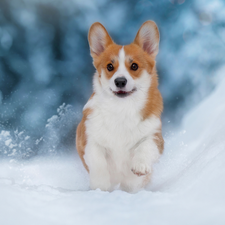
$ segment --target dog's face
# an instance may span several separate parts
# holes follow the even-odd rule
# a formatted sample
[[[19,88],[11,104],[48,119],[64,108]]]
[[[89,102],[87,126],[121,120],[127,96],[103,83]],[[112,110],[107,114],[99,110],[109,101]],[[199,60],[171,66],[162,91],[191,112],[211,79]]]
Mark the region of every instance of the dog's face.
[[[152,21],[148,21],[143,24],[139,30],[133,43],[125,46],[121,46],[114,43],[105,28],[99,23],[94,23],[91,27],[89,33],[89,43],[94,63],[99,75],[99,82],[103,90],[107,94],[119,97],[127,97],[133,94],[134,92],[143,91],[142,88],[149,79],[150,81],[152,72],[155,66],[155,57],[158,51],[159,37],[159,33],[156,24]]]

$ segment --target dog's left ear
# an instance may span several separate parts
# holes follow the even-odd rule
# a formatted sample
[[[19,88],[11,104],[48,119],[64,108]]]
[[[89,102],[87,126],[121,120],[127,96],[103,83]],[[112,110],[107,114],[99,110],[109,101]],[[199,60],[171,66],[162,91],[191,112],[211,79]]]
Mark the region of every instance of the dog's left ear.
[[[146,52],[150,55],[154,56],[155,57],[157,55],[159,46],[159,41],[160,37],[158,28],[155,22],[153,21],[146,21],[141,27],[138,32],[135,38],[134,43],[138,45]]]
[[[97,22],[91,25],[89,32],[88,37],[90,48],[91,54],[93,58],[100,55],[101,53],[105,51],[105,50],[109,45],[113,44],[113,41],[105,28],[101,23]]]

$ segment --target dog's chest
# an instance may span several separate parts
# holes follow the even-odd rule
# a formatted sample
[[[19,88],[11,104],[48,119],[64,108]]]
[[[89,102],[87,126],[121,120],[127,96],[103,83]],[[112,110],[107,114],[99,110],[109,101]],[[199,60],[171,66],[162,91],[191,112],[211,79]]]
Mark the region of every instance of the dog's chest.
[[[135,148],[140,141],[144,139],[151,139],[160,127],[160,120],[154,116],[152,116],[147,119],[143,120],[140,113],[142,108],[136,106],[133,102],[119,105],[119,104],[112,102],[105,104],[99,101],[95,101],[94,97],[90,102],[88,102],[85,108],[91,108],[92,112],[88,117],[85,123],[86,129],[87,141],[98,145],[104,148],[109,165],[109,167],[111,172],[122,171],[130,171],[130,165],[131,161],[132,153]]]
[[[127,115],[129,114],[121,115],[117,114],[117,115],[109,113],[103,113],[100,119],[101,119],[101,128],[99,129],[99,133],[97,137],[99,142],[101,142],[102,145],[111,149],[117,148],[128,148],[133,145],[132,144],[136,142],[136,141],[140,135],[137,128],[141,125],[138,124],[140,123],[139,118],[138,118],[133,115]]]
[[[98,107],[93,108],[93,112],[86,122],[86,126],[88,138],[90,138],[98,144],[102,146],[108,150],[115,152],[117,151],[122,152],[129,151],[135,144],[143,138],[150,135],[155,128],[151,126],[150,120],[142,121],[140,113],[135,108],[129,107],[124,107],[123,110],[115,112],[109,108],[103,108]]]

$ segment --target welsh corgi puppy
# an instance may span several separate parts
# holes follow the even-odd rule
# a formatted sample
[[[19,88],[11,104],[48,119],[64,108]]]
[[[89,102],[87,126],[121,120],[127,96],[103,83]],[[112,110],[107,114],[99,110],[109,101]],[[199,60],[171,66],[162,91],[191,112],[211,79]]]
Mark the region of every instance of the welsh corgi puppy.
[[[163,109],[163,103],[161,95],[158,89],[158,79],[155,58],[158,52],[159,40],[159,32],[156,24],[152,21],[146,21],[139,30],[135,38],[133,43],[123,46],[114,43],[104,26],[97,22],[92,25],[89,31],[88,37],[91,54],[96,71],[93,80],[93,93],[83,109],[83,117],[77,128],[76,139],[76,147],[84,166],[89,173],[90,177],[90,188],[95,189],[99,188],[103,191],[111,191],[115,189],[120,189],[129,192],[136,192],[144,187],[149,183],[153,165],[158,159],[162,153],[164,148],[164,142],[161,131],[161,121],[160,117]]]

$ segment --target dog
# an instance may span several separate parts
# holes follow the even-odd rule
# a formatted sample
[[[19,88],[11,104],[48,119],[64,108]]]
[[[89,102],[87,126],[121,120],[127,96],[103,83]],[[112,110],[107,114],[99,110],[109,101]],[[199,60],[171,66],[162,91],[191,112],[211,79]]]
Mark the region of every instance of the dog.
[[[97,22],[90,27],[88,38],[93,64],[96,69],[93,80],[93,93],[83,109],[83,117],[77,128],[76,137],[76,148],[85,168],[89,172],[91,189],[99,189],[103,191],[111,191],[118,189],[129,192],[136,192],[146,187],[150,180],[153,165],[158,159],[162,153],[164,148],[164,142],[161,129],[161,115],[163,108],[163,101],[160,93],[158,89],[158,75],[157,75],[155,58],[158,52],[159,42],[160,37],[158,28],[155,22],[151,21],[146,21],[139,29],[133,43],[123,46],[115,44],[105,28],[101,23]]]

